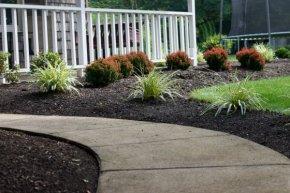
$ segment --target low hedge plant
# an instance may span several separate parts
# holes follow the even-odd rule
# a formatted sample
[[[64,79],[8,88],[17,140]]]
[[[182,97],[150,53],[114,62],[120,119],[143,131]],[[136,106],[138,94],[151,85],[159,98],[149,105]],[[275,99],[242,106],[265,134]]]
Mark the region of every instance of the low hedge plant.
[[[228,59],[228,54],[226,50],[222,48],[215,48],[208,50],[204,53],[204,57],[206,61],[209,66],[210,69],[217,71],[225,70],[229,70],[231,67],[231,65]]]
[[[166,58],[166,64],[168,69],[173,70],[179,69],[181,70],[185,70],[189,68],[192,63],[192,61],[189,57],[187,53],[183,51],[178,51],[168,55]]]
[[[147,55],[143,52],[132,52],[128,54],[127,53],[127,57],[134,67],[134,73],[137,74],[141,75],[143,74],[147,74],[154,69],[154,65],[149,59]]]
[[[266,62],[265,61],[263,57],[259,52],[252,48],[243,48],[243,49],[236,53],[236,57],[239,62],[241,63],[241,67],[244,68],[252,70],[259,71],[263,70],[264,67]]]

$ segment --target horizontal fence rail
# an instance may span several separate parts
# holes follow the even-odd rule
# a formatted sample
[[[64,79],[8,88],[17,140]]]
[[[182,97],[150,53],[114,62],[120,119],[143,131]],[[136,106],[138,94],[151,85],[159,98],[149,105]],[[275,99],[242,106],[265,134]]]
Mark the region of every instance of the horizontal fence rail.
[[[99,9],[79,7],[67,7],[7,4],[0,4],[0,35],[1,40],[0,47],[0,51],[10,52],[12,56],[9,61],[10,65],[14,64],[20,64],[21,71],[29,72],[32,59],[40,52],[44,52],[51,51],[59,53],[68,66],[72,66],[75,69],[83,69],[88,64],[96,59],[118,54],[126,54],[133,51],[144,51],[152,61],[161,61],[165,59],[168,54],[180,50],[187,52],[191,57],[195,56],[195,50],[191,43],[193,35],[192,27],[193,14],[189,12],[175,12],[132,10],[110,9]]]

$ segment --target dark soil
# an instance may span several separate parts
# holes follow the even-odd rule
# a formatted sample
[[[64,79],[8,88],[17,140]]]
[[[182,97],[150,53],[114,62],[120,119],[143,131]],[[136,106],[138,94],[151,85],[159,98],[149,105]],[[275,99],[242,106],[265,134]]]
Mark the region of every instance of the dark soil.
[[[104,117],[158,122],[192,126],[225,132],[239,136],[253,141],[271,148],[289,157],[290,159],[290,128],[284,125],[290,121],[289,116],[268,112],[250,112],[243,116],[238,113],[229,116],[223,115],[215,117],[214,112],[210,112],[203,116],[200,116],[200,112],[206,108],[207,104],[195,100],[185,99],[178,99],[174,102],[170,101],[165,102],[159,101],[142,102],[137,100],[127,100],[130,91],[130,87],[135,80],[134,76],[116,82],[106,87],[100,88],[92,88],[88,87],[80,88],[80,95],[72,94],[42,94],[38,92],[37,86],[30,83],[24,83],[13,85],[4,85],[0,86],[0,112],[5,113],[53,115]],[[189,94],[193,89],[225,82],[230,82],[234,75],[236,69],[238,69],[238,75],[241,79],[251,74],[253,79],[259,79],[280,76],[290,75],[290,60],[280,60],[267,65],[264,71],[258,72],[248,71],[235,67],[229,72],[214,72],[207,69],[204,64],[196,68],[192,67],[186,71],[181,71],[176,74],[181,90],[185,96],[189,96]]]
[[[95,193],[97,189],[97,183],[99,172],[99,166],[96,158],[83,149],[74,145],[56,140],[43,137],[30,135],[24,133],[0,129],[0,150],[1,154],[0,159],[0,192],[3,193]]]

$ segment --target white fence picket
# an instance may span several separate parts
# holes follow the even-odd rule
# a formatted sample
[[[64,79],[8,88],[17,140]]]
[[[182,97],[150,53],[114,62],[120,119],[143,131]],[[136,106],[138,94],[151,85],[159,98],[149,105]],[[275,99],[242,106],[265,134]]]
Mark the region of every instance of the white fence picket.
[[[116,20],[114,12],[111,16],[111,33],[112,49],[112,54],[115,55],[117,54],[116,37]]]
[[[119,41],[119,54],[124,54],[124,50],[123,39],[123,17],[122,13],[120,13],[118,19],[119,19],[118,21],[118,25]]]
[[[43,10],[42,13],[42,23],[43,39],[43,50],[44,52],[48,52],[49,47],[48,44],[48,34],[47,19],[47,10]]]
[[[2,30],[1,28],[2,36],[2,47],[4,52],[8,52],[8,46],[7,31],[7,25],[6,21],[7,19],[6,13],[6,9],[4,8],[5,9],[1,9],[1,20]]]
[[[16,9],[12,9],[12,16],[13,32],[13,42],[14,58],[14,64],[20,64],[19,55],[19,47],[18,30],[18,26],[17,15],[17,11]]]
[[[61,32],[62,36],[61,34],[62,40],[62,56],[63,60],[66,64],[68,63],[67,48],[67,36],[66,31],[67,33],[66,28],[66,14],[63,10],[61,13]]]
[[[72,65],[74,67],[78,66],[77,65],[77,59],[76,52],[75,31],[75,19],[74,12],[70,12],[70,44]]]
[[[39,39],[38,32],[39,34],[38,29],[38,21],[37,10],[33,10],[32,12],[33,28],[33,41],[34,51],[34,55],[37,55],[39,52]]]
[[[131,50],[131,47],[130,43],[131,45],[130,36],[130,20],[128,12],[126,15],[125,13],[125,25],[126,41],[126,51],[128,54]]]
[[[140,44],[139,51],[143,52],[144,51],[144,47],[143,38],[144,38],[143,33],[143,18],[142,14],[139,14],[138,18],[139,20],[139,25],[138,23],[139,27],[139,40]]]
[[[51,18],[52,26],[52,38],[53,52],[58,52],[58,46],[57,31],[57,22],[56,15],[56,11],[52,11],[52,20]]]
[[[22,16],[23,22],[22,20],[23,26],[23,34],[24,50],[23,48],[24,54],[24,61],[25,69],[28,70],[30,69],[30,62],[29,53],[30,55],[29,50],[30,52],[29,43],[28,28],[27,11],[25,8],[22,12]]]
[[[88,21],[88,32],[89,42],[88,40],[89,46],[89,62],[93,62],[95,58],[94,53],[94,41],[93,32],[94,34],[93,29],[93,22],[92,13],[88,13],[87,15]]]

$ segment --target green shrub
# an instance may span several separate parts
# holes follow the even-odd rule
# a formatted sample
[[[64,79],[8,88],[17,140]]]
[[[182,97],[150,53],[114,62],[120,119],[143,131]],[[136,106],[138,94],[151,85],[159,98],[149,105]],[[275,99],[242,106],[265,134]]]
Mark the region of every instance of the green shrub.
[[[261,96],[248,86],[248,82],[250,78],[249,76],[245,79],[243,81],[239,81],[236,75],[232,84],[227,85],[226,89],[222,91],[223,94],[214,102],[208,106],[202,114],[204,114],[209,111],[213,109],[217,109],[217,111],[215,115],[216,116],[220,114],[222,110],[226,109],[227,114],[229,114],[238,110],[239,109],[240,110],[242,115],[245,115],[248,110],[263,110],[262,104],[264,101]]]
[[[191,64],[192,64],[192,60],[191,60],[186,52],[182,51],[178,51],[168,55],[166,58],[166,64],[168,68],[169,69],[173,70],[178,69],[184,70],[188,69]]]
[[[228,60],[228,54],[226,50],[222,48],[214,48],[210,50],[208,50],[204,53],[204,57],[208,64],[210,69],[217,71],[224,70],[229,70],[231,66],[229,61]]]
[[[31,64],[30,69],[32,73],[36,71],[34,70],[37,68],[43,68],[43,69],[47,67],[48,63],[50,63],[50,65],[57,65],[63,63],[63,61],[59,53],[53,52],[45,52],[47,53],[40,52],[36,57],[35,56],[31,62],[32,66]]]
[[[120,66],[118,63],[111,59],[100,59],[95,61],[86,68],[86,75],[85,77],[87,82],[94,86],[104,86],[117,80],[120,78]]]
[[[153,71],[148,74],[148,76],[143,75],[141,76],[136,75],[137,79],[137,82],[133,85],[133,90],[130,95],[129,98],[141,98],[143,102],[143,100],[148,100],[153,99],[151,100],[161,99],[165,101],[167,96],[171,99],[173,99],[176,97],[182,97],[174,87],[175,85],[176,87],[176,80],[173,79],[174,73],[168,75],[160,72]]]
[[[19,79],[20,75],[19,70],[20,68],[18,64],[15,64],[12,69],[8,70],[5,74],[5,77],[9,84],[10,83],[14,83],[18,82],[20,78]]]
[[[120,73],[124,78],[128,77],[132,75],[134,71],[134,67],[127,57],[122,55],[117,55],[110,57],[110,58],[119,64],[120,68]]]
[[[9,64],[7,63],[9,56],[10,58],[10,53],[6,52],[0,52],[0,76],[1,74],[5,74],[5,73],[8,69],[9,68]]]
[[[243,49],[236,53],[236,57],[239,62],[241,63],[241,67],[243,68],[260,71],[261,69],[262,71],[265,65],[265,61],[262,55],[254,49],[250,48],[250,49],[247,48],[243,48]]]
[[[197,59],[199,63],[203,63],[207,61],[204,59],[204,55],[203,54],[199,49],[198,54],[198,58]]]
[[[283,47],[280,47],[282,48],[278,48],[275,52],[275,54],[278,58],[282,59],[286,58],[290,58],[290,52],[287,48]]]
[[[31,75],[36,79],[36,81],[40,87],[40,91],[43,92],[63,92],[67,91],[70,92],[74,91],[78,93],[78,91],[75,86],[81,83],[79,83],[79,82],[74,75],[74,71],[70,69],[67,69],[67,68],[66,64],[62,63],[51,64],[50,62],[47,62],[46,67],[38,67],[34,69],[35,73]]]
[[[147,74],[154,69],[154,65],[153,64],[149,59],[147,55],[143,52],[132,52],[128,54],[127,55],[127,56],[129,60],[133,65],[134,67],[134,71],[135,73],[140,75],[143,74]]]
[[[166,67],[166,62],[155,62],[154,65],[156,67]]]
[[[214,34],[216,35],[210,36],[208,37],[206,41],[202,44],[202,49],[205,51],[210,50],[214,48],[221,48],[223,47],[221,43],[220,44],[220,39],[218,34]]]
[[[256,44],[253,46],[256,51],[260,53],[263,57],[265,61],[266,62],[268,63],[273,61],[275,56],[275,53],[273,49],[268,45],[266,45],[262,43],[263,44]]]

